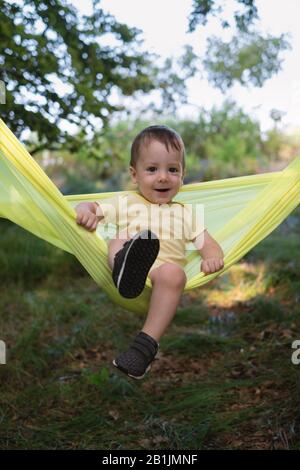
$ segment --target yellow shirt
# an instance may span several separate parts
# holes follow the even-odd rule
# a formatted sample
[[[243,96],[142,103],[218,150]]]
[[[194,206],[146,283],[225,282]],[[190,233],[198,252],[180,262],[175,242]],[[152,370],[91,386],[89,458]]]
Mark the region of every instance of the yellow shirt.
[[[203,218],[203,206],[198,203],[196,209],[193,204],[183,204],[179,202],[171,202],[167,204],[155,204],[150,202],[141,195],[137,193],[131,193],[129,194],[121,194],[96,202],[101,206],[97,210],[97,215],[103,214],[104,216],[100,223],[109,224],[114,224],[117,228],[119,239],[123,233],[124,239],[131,238],[138,232],[145,229],[149,229],[156,234],[160,241],[160,250],[157,258],[151,270],[167,262],[174,263],[183,267],[186,265],[186,253],[187,243],[191,243],[195,238],[205,230]]]

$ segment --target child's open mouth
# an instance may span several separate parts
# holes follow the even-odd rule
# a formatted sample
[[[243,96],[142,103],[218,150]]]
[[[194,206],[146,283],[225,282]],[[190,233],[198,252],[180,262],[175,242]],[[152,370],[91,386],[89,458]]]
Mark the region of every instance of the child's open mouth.
[[[155,190],[161,192],[165,192],[169,191],[169,188],[164,188],[166,189],[157,189]]]

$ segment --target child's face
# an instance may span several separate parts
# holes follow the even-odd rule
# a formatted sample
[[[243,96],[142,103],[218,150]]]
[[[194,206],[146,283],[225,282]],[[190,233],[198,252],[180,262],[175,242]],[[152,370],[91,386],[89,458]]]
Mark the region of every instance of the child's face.
[[[178,192],[181,186],[183,177],[182,158],[182,152],[176,150],[169,146],[169,152],[163,143],[154,140],[147,145],[141,146],[140,154],[135,168],[130,167],[130,171],[133,182],[138,184],[139,190],[144,197],[153,203],[163,204],[172,201],[172,199]],[[161,189],[165,189],[165,191],[158,191]]]

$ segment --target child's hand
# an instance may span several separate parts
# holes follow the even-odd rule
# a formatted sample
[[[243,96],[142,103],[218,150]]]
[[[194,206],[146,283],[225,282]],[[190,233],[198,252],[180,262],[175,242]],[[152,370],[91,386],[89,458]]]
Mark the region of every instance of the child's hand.
[[[203,274],[210,274],[215,272],[218,271],[224,267],[224,263],[223,258],[217,257],[213,257],[209,258],[202,260],[201,265],[201,271],[205,273]]]
[[[96,210],[97,206],[96,206],[92,203],[81,203],[75,207],[75,210],[77,214],[76,220],[77,224],[82,226],[88,230],[90,231],[94,231],[96,229],[99,222],[100,216],[99,218],[96,214]]]

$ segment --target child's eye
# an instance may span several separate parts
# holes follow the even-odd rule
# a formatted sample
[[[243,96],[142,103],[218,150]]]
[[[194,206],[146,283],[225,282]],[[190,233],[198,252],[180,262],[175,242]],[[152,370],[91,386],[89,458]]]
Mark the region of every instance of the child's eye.
[[[169,171],[174,172],[178,172],[178,169],[175,167],[171,167],[169,170]],[[156,167],[148,167],[147,170],[148,171],[152,172],[156,170]]]

